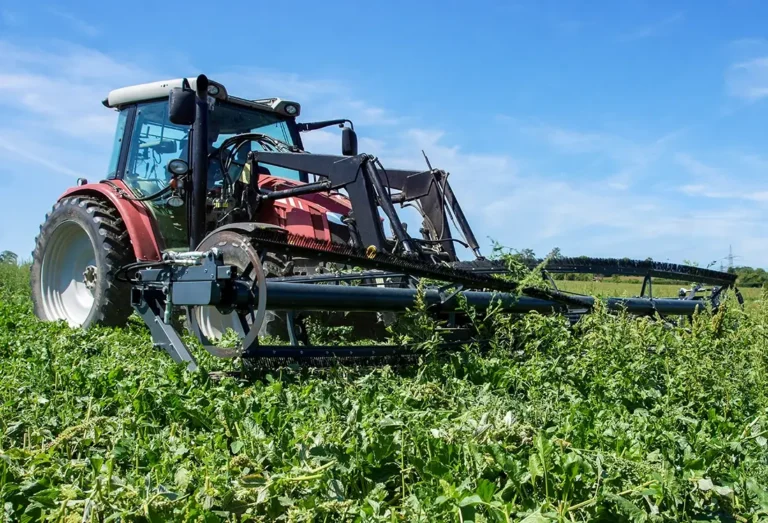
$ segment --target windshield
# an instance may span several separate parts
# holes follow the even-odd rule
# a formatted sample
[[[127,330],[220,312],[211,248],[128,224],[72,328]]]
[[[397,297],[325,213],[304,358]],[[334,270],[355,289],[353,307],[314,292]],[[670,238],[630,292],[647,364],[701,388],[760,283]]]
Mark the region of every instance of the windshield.
[[[270,112],[264,112],[224,102],[217,102],[213,110],[209,115],[209,140],[213,146],[217,148],[227,139],[239,134],[250,133],[261,133],[291,145],[294,145],[287,122],[278,115]],[[300,177],[297,171],[274,166],[262,167],[262,173],[300,181]],[[209,172],[209,179],[211,184],[217,183],[219,177],[217,164],[209,167],[215,172]],[[246,146],[240,151],[243,157],[251,150],[264,150],[257,142],[251,142],[250,149]]]
[[[172,124],[168,119],[168,101],[158,101],[139,105],[129,148],[129,156],[124,179],[131,188],[141,195],[151,194],[165,187],[172,177],[166,167],[170,160],[178,158],[189,160],[189,127]],[[261,133],[294,146],[287,121],[274,113],[249,108],[224,102],[218,102],[209,115],[209,146],[211,150],[219,146],[227,139],[237,134],[248,133]],[[293,170],[272,166],[260,168],[262,173],[300,181],[299,173]],[[213,160],[209,166],[209,189],[221,184],[221,175],[218,162]],[[245,156],[249,150],[260,150],[261,146],[254,142],[239,151]],[[230,173],[232,179],[238,178]]]

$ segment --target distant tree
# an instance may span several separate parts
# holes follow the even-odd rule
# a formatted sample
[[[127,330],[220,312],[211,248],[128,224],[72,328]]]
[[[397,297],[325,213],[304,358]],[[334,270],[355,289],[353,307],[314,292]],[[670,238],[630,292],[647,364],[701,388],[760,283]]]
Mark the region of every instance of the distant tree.
[[[518,252],[518,256],[519,255],[522,261],[535,261],[536,257],[535,253],[532,249],[526,248],[528,249],[523,249],[519,251]]]
[[[761,268],[754,268],[746,266],[742,267],[732,267],[728,269],[729,273],[737,275],[737,285],[744,287],[759,287],[768,284],[768,272]]]
[[[6,250],[0,253],[0,263],[4,263],[15,264],[18,262],[18,258],[17,254],[11,251]]]

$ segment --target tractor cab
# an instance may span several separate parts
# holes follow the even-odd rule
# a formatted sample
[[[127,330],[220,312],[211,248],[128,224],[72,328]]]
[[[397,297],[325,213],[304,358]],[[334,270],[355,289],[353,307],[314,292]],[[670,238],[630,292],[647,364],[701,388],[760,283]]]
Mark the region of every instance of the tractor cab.
[[[175,174],[168,170],[171,160],[180,159],[191,165],[191,126],[172,123],[169,112],[169,90],[182,85],[183,79],[120,88],[111,92],[102,104],[119,112],[113,148],[107,179],[123,181],[136,198],[142,198],[154,216],[168,248],[185,247],[187,242],[187,229],[185,203],[177,198],[178,205],[174,207],[171,192],[160,198],[148,198],[167,188]],[[208,88],[208,151],[211,157],[208,169],[208,190],[214,193],[227,183],[241,175],[230,170],[226,179],[214,152],[227,140],[235,136],[250,133],[261,133],[299,150],[303,148],[295,118],[300,114],[300,104],[275,98],[259,100],[251,100],[230,96],[223,85],[210,81]],[[306,173],[280,167],[261,167],[260,174],[306,183]],[[243,164],[248,152],[259,147],[258,142],[252,142],[237,152]]]
[[[142,188],[151,190],[154,182],[159,182],[170,177],[171,173],[164,172],[170,159],[178,158],[188,160],[190,126],[173,124],[169,118],[168,93],[170,89],[181,85],[182,80],[173,80],[123,88],[112,91],[103,102],[105,106],[119,110],[119,115],[114,147],[108,178],[121,178],[141,192]],[[261,133],[298,148],[302,147],[295,118],[300,114],[300,106],[296,103],[275,98],[255,101],[229,96],[223,85],[211,82],[209,86],[209,135],[211,151],[220,146],[225,139],[244,133]],[[302,178],[298,172],[283,169],[273,175],[298,180]]]

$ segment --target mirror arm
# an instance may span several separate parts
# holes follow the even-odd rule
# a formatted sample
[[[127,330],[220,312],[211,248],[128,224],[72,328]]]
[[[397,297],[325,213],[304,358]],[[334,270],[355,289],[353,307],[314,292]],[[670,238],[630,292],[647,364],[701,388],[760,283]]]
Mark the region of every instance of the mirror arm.
[[[297,127],[300,132],[304,132],[316,130],[335,125],[343,126],[346,122],[354,131],[354,126],[352,121],[348,119],[338,119],[332,120],[304,123],[297,123]]]

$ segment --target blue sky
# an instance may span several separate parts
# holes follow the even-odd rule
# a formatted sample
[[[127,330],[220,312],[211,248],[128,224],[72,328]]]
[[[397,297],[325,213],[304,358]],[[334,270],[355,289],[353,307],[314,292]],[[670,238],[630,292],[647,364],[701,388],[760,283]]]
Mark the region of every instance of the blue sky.
[[[531,248],[543,255],[556,245],[567,255],[623,256],[675,261],[691,260],[705,266],[726,256],[731,243],[739,264],[768,267],[768,66],[767,3],[747,0],[715,2],[481,2],[238,2],[147,2],[115,3],[82,1],[65,4],[0,0],[0,247],[29,256],[38,227],[50,205],[79,175],[96,181],[106,170],[116,115],[100,105],[109,90],[126,85],[205,72],[240,96],[259,98],[278,96],[302,102],[305,120],[347,116],[355,121],[364,151],[377,154],[387,166],[420,168],[423,148],[435,165],[445,168],[477,234],[487,246],[492,238],[511,248]],[[333,130],[305,134],[308,150],[336,153],[340,139]]]

